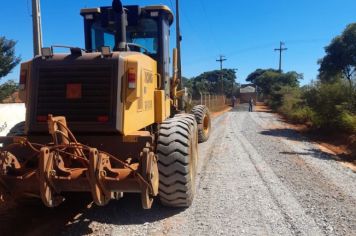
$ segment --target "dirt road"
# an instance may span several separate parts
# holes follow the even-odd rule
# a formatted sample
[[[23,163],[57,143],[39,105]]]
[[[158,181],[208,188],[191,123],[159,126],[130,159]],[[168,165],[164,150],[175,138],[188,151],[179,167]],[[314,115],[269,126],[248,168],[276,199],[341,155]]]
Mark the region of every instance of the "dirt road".
[[[243,106],[218,116],[213,122],[213,130],[210,140],[206,143],[199,145],[199,155],[200,159],[196,197],[192,206],[186,210],[168,209],[160,206],[157,200],[151,210],[141,210],[139,196],[129,195],[117,202],[112,202],[105,207],[88,206],[89,200],[72,199],[58,209],[50,210],[41,208],[35,211],[12,208],[3,211],[0,216],[0,232],[9,232],[12,225],[16,233],[33,235],[47,233],[69,235],[89,234],[98,235],[230,235],[356,235],[356,174],[338,162],[296,133],[290,130],[271,113],[257,112],[247,113],[247,107]]]

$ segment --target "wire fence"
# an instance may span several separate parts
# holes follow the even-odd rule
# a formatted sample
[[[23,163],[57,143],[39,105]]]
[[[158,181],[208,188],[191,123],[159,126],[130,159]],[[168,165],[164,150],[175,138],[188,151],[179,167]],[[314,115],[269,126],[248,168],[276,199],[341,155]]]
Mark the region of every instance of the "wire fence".
[[[192,104],[193,106],[198,105],[206,105],[209,109],[210,111],[215,112],[220,111],[226,108],[226,107],[229,103],[229,102],[226,98],[226,96],[222,95],[209,94],[205,94],[201,93],[199,99],[197,98],[192,100]]]

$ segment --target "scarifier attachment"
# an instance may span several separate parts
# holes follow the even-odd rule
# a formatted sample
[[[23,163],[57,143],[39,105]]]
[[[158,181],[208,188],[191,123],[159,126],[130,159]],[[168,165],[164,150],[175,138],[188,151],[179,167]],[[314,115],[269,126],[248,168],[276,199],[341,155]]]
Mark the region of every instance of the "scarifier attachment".
[[[158,194],[159,176],[156,157],[148,142],[146,145],[136,163],[128,163],[114,156],[99,150],[79,143],[67,126],[65,117],[55,117],[48,115],[48,128],[54,142],[46,145],[32,143],[23,137],[0,137],[0,142],[6,143],[5,147],[0,149],[0,201],[9,196],[13,198],[20,198],[26,196],[39,196],[47,207],[55,207],[59,205],[65,200],[61,194],[65,192],[90,192],[95,203],[100,206],[106,205],[112,199],[122,197],[123,192],[132,192],[141,193],[142,203],[143,208],[148,209],[152,206],[153,197]],[[26,156],[14,156],[20,150],[25,150]]]

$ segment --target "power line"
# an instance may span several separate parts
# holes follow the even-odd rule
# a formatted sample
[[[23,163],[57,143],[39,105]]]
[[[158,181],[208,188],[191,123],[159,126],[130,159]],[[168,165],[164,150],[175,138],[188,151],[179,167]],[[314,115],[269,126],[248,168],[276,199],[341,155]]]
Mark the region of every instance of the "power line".
[[[276,43],[271,42],[269,43],[257,45],[254,45],[250,47],[242,48],[235,50],[229,51],[226,55],[231,58],[232,57],[236,57],[234,56],[239,55],[267,49],[269,49]],[[286,43],[291,44],[296,44],[300,45],[309,44],[313,44],[319,42],[323,42],[328,40],[327,38],[323,39],[321,38],[317,38],[315,39],[298,39],[296,40],[294,39],[286,41]],[[188,61],[186,62],[190,65],[188,66],[200,64],[208,60],[212,56],[207,55],[207,56],[200,57],[196,59]]]
[[[191,36],[192,36],[198,41],[199,45],[202,45],[205,49],[206,50],[211,50],[211,46],[210,48],[206,43],[206,39],[201,37],[202,34],[199,33],[199,29],[194,26],[196,25],[192,23],[189,16],[188,16],[186,11],[181,11],[181,16],[188,25],[191,30],[190,35]],[[170,0],[171,6],[172,4],[172,0]],[[183,31],[181,28],[181,32],[184,32],[184,28]]]
[[[172,8],[173,11],[174,9],[174,5],[172,1],[173,0],[169,0],[170,4],[170,5]]]
[[[27,0],[27,8],[28,14],[32,19],[32,14],[30,8],[29,1],[31,0]]]
[[[221,54],[221,48],[218,47],[219,44],[218,44],[215,36],[216,36],[212,30],[213,28],[211,23],[210,18],[207,13],[206,8],[204,3],[205,2],[201,0],[198,2],[200,2],[202,9],[202,10],[205,15],[206,22],[208,23],[209,29],[211,36],[211,40],[212,38],[215,47],[217,47]]]
[[[199,32],[198,28],[195,27],[195,23],[193,26],[192,22],[186,12],[187,11],[181,11],[180,16],[181,14],[181,19],[182,17],[187,24],[186,27],[190,29],[190,36],[195,38],[198,42],[198,45],[205,49],[207,51],[211,50],[211,47],[208,46],[205,37],[203,40],[201,35]],[[172,11],[176,12],[178,10],[173,6],[175,5],[173,0],[170,0],[166,2],[171,6]],[[182,36],[182,31],[184,36],[184,30],[180,29]]]
[[[210,48],[206,43],[206,38],[202,38],[201,34],[197,33],[199,32],[199,27],[196,27],[195,24],[193,24],[189,17],[187,13],[187,11],[181,11],[180,16],[181,20],[183,20],[188,24],[190,29],[192,29],[190,33],[190,36],[192,36],[196,38],[200,43],[198,44],[203,47],[204,47],[205,50],[211,50],[211,46]],[[174,4],[172,0],[169,0],[168,3],[171,6],[172,10],[176,10],[174,6]],[[183,32],[184,34],[184,29],[181,29],[181,33]]]
[[[280,47],[273,50],[278,51],[279,51],[279,72],[282,72],[282,52],[288,50],[288,48],[286,48],[282,47],[286,44],[282,42],[280,42]]]

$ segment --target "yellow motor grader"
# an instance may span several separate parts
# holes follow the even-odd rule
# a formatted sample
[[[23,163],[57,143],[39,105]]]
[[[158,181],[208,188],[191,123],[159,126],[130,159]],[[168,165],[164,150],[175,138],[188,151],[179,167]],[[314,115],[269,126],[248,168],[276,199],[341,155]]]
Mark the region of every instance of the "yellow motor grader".
[[[85,49],[69,47],[70,53],[54,53],[56,46],[42,48],[42,54],[21,65],[20,80],[20,96],[26,105],[26,121],[14,127],[7,137],[0,137],[0,194],[2,200],[35,197],[40,198],[47,207],[56,207],[64,201],[63,194],[73,192],[90,192],[96,205],[105,205],[112,199],[118,199],[128,192],[141,194],[143,208],[150,209],[155,196],[159,196],[161,203],[171,207],[189,207],[193,201],[195,190],[195,177],[198,158],[198,142],[205,142],[209,137],[211,123],[208,108],[201,105],[195,106],[189,114],[180,105],[185,93],[185,89],[179,89],[180,78],[177,74],[178,68],[177,50],[173,50],[173,76],[169,72],[170,58],[169,49],[170,27],[173,22],[173,14],[167,6],[123,6],[121,2],[114,0],[112,6],[80,10],[84,20]]]

